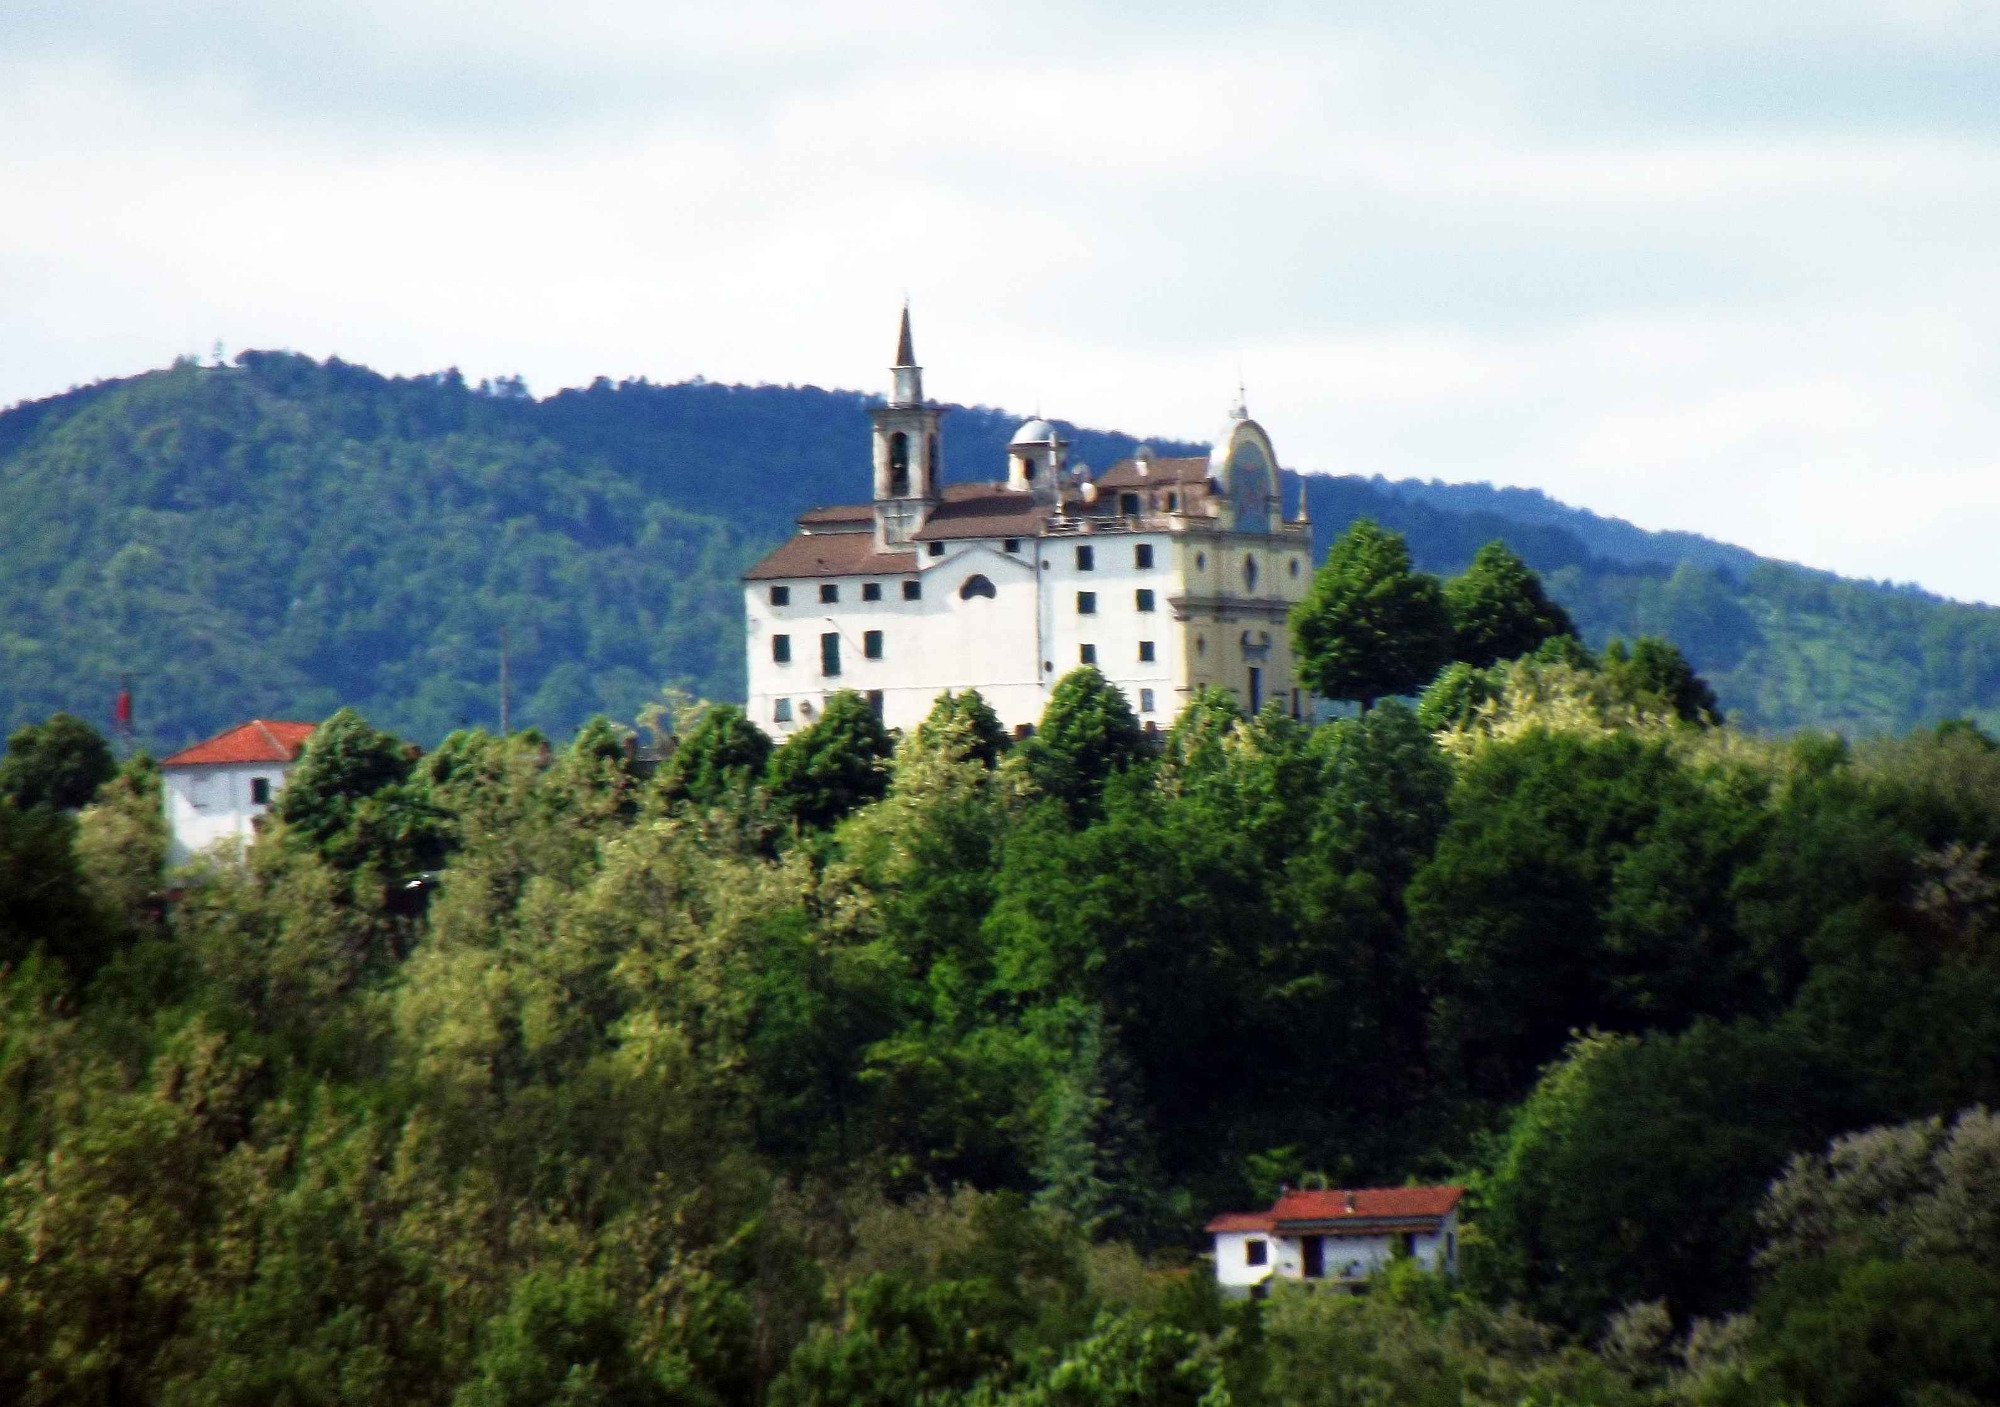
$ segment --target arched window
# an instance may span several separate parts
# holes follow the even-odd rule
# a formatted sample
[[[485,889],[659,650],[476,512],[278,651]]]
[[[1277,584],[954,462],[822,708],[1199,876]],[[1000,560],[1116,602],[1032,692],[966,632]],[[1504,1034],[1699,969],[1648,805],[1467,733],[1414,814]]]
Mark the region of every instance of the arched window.
[[[1246,593],[1254,594],[1257,586],[1259,571],[1255,556],[1251,555],[1245,557],[1244,572],[1244,580]]]
[[[907,434],[898,431],[891,436],[889,446],[889,497],[908,497],[910,490],[909,461],[909,444]]]
[[[994,585],[984,574],[976,574],[966,578],[959,591],[959,595],[962,600],[970,600],[976,598],[994,598],[998,594]]]
[[[926,445],[926,456],[923,469],[925,497],[934,494],[939,468],[938,435],[934,431],[928,435]]]
[[[1021,461],[1023,477],[1032,483],[1036,476],[1036,467],[1031,456],[1023,455]]]

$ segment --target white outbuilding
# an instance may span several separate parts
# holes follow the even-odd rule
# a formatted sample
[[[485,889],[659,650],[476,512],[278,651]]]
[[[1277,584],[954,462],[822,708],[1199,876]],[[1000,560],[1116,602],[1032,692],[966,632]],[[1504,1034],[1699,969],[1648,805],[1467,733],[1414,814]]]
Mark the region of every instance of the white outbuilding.
[[[163,803],[170,834],[169,860],[176,865],[223,843],[242,845],[252,840],[261,817],[269,811],[316,725],[309,723],[254,719],[162,760]]]
[[[1458,1207],[1465,1191],[1458,1186],[1285,1191],[1268,1212],[1220,1214],[1205,1227],[1214,1240],[1214,1265],[1218,1284],[1229,1297],[1262,1296],[1273,1278],[1357,1287],[1395,1258],[1409,1257],[1428,1270],[1455,1275],[1458,1262]]]

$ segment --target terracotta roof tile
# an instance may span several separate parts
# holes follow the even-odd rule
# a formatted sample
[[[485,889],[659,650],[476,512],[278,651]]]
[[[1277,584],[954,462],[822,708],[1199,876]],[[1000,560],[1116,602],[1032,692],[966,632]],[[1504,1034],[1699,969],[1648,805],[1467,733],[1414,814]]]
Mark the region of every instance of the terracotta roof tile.
[[[165,758],[159,765],[165,767],[269,763],[287,763],[296,761],[316,724],[269,720],[252,720]]]
[[[1273,1230],[1274,1221],[1269,1213],[1223,1213],[1212,1219],[1204,1228],[1207,1233],[1214,1234],[1254,1232],[1269,1233]]]
[[[890,575],[912,573],[917,569],[917,554],[912,551],[877,552],[873,533],[800,533],[773,551],[744,574],[747,581],[842,576]]]
[[[796,521],[802,527],[836,524],[867,524],[872,521],[874,509],[872,504],[850,504],[817,507],[800,514]]]
[[[1296,1191],[1283,1194],[1269,1213],[1277,1223],[1385,1219],[1441,1219],[1452,1211],[1463,1197],[1463,1187],[1374,1188]]]
[[[1038,533],[1048,518],[1049,509],[1031,494],[988,485],[961,485],[946,493],[945,500],[933,509],[923,529],[914,535],[915,540],[925,542],[989,537],[1032,536]]]

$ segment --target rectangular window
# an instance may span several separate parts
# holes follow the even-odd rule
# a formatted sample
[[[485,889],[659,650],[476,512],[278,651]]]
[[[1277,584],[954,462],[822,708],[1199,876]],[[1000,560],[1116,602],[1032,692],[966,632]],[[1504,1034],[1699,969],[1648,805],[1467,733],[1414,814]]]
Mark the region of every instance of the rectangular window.
[[[251,804],[261,806],[268,805],[270,801],[270,783],[268,779],[263,777],[256,777],[251,779]]]
[[[1135,545],[1134,554],[1134,565],[1137,570],[1151,570],[1154,565],[1154,550],[1152,544],[1142,543]]]
[[[1150,688],[1140,688],[1140,712],[1145,713],[1151,713],[1155,710],[1154,691]]]
[[[820,584],[819,591],[819,601],[824,604],[831,604],[839,602],[839,589],[838,584]]]
[[[781,723],[791,721],[793,716],[791,699],[787,697],[775,699],[773,707],[773,721]]]
[[[1094,547],[1087,545],[1078,545],[1075,551],[1076,571],[1094,571]]]
[[[780,607],[789,605],[790,599],[790,590],[788,586],[774,586],[769,589],[769,603],[773,606]]]
[[[1151,589],[1138,589],[1135,593],[1135,605],[1137,612],[1148,613],[1155,611],[1155,592]]]
[[[1080,662],[1085,665],[1095,665],[1097,661],[1096,645],[1087,643],[1080,646]]]
[[[944,554],[945,547],[944,543],[940,542],[932,542],[928,544],[928,555],[932,557],[940,557]]]
[[[1020,549],[1020,540],[1017,538],[1004,539],[1004,550],[1008,553],[1018,553]]]
[[[1082,615],[1095,615],[1097,607],[1097,598],[1095,592],[1087,591],[1079,591],[1076,596],[1076,608],[1078,613]]]
[[[922,583],[918,580],[907,580],[902,583],[902,598],[907,601],[921,600],[922,592]]]
[[[867,602],[880,601],[882,593],[880,582],[867,582],[862,585],[862,601]]]
[[[833,631],[821,635],[822,674],[829,677],[838,676],[841,672],[840,647],[840,636]]]
[[[1120,515],[1131,517],[1139,515],[1141,509],[1139,493],[1131,492],[1120,493]]]
[[[1155,644],[1152,640],[1138,642],[1138,658],[1140,662],[1150,663],[1155,661]]]
[[[1266,1265],[1268,1260],[1268,1242],[1262,1238],[1248,1238],[1245,1243],[1245,1265],[1254,1267]]]
[[[788,634],[780,634],[772,636],[772,659],[774,663],[785,664],[791,662],[791,642]]]
[[[879,660],[883,658],[883,632],[879,630],[870,630],[863,633],[864,657],[871,660]]]
[[[882,690],[869,690],[866,694],[867,703],[878,719],[882,716],[884,707],[884,695]]]

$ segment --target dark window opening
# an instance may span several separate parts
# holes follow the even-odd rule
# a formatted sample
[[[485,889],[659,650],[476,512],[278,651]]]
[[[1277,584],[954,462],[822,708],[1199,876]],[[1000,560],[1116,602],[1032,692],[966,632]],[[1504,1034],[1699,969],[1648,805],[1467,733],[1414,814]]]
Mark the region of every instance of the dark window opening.
[[[1004,540],[1004,550],[1008,553],[1018,553],[1020,549],[1020,540],[1016,538],[1009,538]]]
[[[1138,642],[1138,658],[1140,662],[1150,663],[1155,661],[1155,644],[1152,640]]]
[[[883,658],[883,632],[879,630],[869,630],[864,633],[863,641],[864,647],[864,657],[873,660],[879,660]]]
[[[1149,713],[1154,712],[1155,706],[1154,691],[1150,688],[1140,688],[1140,712]],[[1154,727],[1150,722],[1148,728]]]
[[[922,583],[918,580],[907,580],[902,583],[902,599],[907,600],[917,600],[922,598]]]
[[[1024,478],[1031,482],[1036,478],[1036,467],[1031,457],[1024,455],[1021,459]]]
[[[791,722],[793,715],[792,702],[791,698],[779,698],[774,701],[773,710],[773,722]]]
[[[839,587],[835,584],[822,584],[819,588],[819,601],[824,604],[832,604],[839,602]]]
[[[1261,668],[1252,665],[1248,670],[1249,712],[1253,714],[1260,712],[1263,700]]]
[[[1245,558],[1244,573],[1245,588],[1247,593],[1255,593],[1259,577],[1259,568],[1256,560],[1253,556]]]
[[[909,442],[906,434],[898,432],[891,436],[889,447],[889,497],[899,498],[909,496],[910,481],[909,470]]]
[[[869,690],[866,694],[866,700],[871,710],[878,719],[882,716],[884,705],[884,696],[882,690]]]
[[[772,636],[772,658],[775,663],[783,664],[791,662],[791,643],[789,635],[781,634]]]
[[[788,586],[772,586],[769,592],[769,601],[772,606],[788,606],[790,601],[790,591]]]
[[[1120,496],[1120,515],[1131,517],[1138,516],[1141,511],[1140,495],[1134,492],[1122,492]]]
[[[1096,592],[1082,591],[1076,594],[1076,608],[1079,615],[1092,615],[1096,613],[1097,605]]]
[[[268,805],[270,800],[270,784],[268,779],[261,777],[251,779],[251,800],[253,805]]]
[[[823,633],[820,639],[822,667],[822,675],[830,677],[838,676],[841,672],[840,636],[836,632]]]
[[[927,436],[926,457],[923,467],[924,493],[929,496],[934,492],[939,466],[938,435],[933,431]]]
[[[1261,1238],[1250,1238],[1245,1241],[1245,1264],[1249,1266],[1264,1266],[1268,1260],[1268,1242]]]
[[[863,583],[862,590],[862,601],[879,601],[881,597],[881,584],[876,582]]]
[[[1152,544],[1142,543],[1135,545],[1134,556],[1134,565],[1137,570],[1150,570],[1154,565],[1154,550]]]
[[[1178,494],[1170,492],[1166,496],[1166,508],[1169,513],[1178,511]]]
[[[1302,1274],[1305,1279],[1317,1279],[1325,1277],[1325,1254],[1324,1237],[1316,1236],[1304,1236],[1301,1241],[1302,1255]]]
[[[1087,545],[1081,545],[1076,548],[1076,570],[1081,571],[1094,571],[1094,548]]]
[[[1155,595],[1153,589],[1141,589],[1135,590],[1135,607],[1137,611],[1144,613],[1154,612],[1155,608]]]
[[[1080,645],[1080,663],[1084,665],[1095,665],[1097,662],[1096,645],[1087,643]]]
[[[928,555],[932,557],[939,557],[944,554],[945,546],[943,542],[932,542],[928,544]]]
[[[994,598],[997,594],[994,584],[982,574],[975,574],[964,581],[958,593],[962,600],[970,600],[976,598]]]

